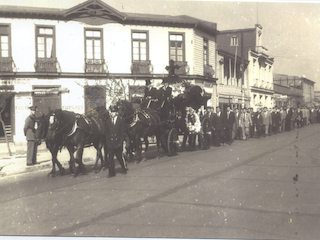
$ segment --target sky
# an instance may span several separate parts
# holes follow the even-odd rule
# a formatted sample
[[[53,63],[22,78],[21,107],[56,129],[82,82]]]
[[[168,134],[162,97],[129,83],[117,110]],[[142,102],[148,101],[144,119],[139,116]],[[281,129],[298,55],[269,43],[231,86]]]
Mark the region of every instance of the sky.
[[[269,56],[274,58],[274,73],[296,76],[303,76],[317,83],[315,85],[316,90],[320,90],[320,1],[299,2],[295,1],[271,2],[265,2],[241,1],[235,2],[231,1],[175,0],[166,1],[162,0],[102,0],[112,7],[122,12],[146,13],[155,14],[180,15],[187,15],[208,21],[217,23],[218,30],[253,28],[258,22],[263,28],[263,32],[262,45],[268,49]],[[62,8],[70,8],[83,2],[86,0],[0,0],[0,5],[11,5]]]

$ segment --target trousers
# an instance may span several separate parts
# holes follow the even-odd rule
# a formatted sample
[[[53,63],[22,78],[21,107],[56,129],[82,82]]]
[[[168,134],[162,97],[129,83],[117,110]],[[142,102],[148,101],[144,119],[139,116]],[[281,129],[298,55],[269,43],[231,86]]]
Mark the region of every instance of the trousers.
[[[109,175],[115,175],[115,169],[114,156],[116,156],[116,157],[119,162],[121,166],[123,171],[125,171],[127,168],[125,161],[122,155],[123,151],[123,146],[119,146],[121,147],[115,149],[109,148],[108,151],[109,157],[108,161],[109,169]]]
[[[37,163],[36,159],[37,153],[37,145],[35,141],[27,141],[27,165],[28,165],[36,164]]]

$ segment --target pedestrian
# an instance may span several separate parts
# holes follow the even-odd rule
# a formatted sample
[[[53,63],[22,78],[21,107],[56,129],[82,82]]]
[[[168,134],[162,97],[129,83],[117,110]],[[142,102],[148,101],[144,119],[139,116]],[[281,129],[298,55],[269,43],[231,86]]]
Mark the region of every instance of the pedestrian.
[[[26,118],[24,128],[24,133],[26,137],[27,143],[27,166],[31,166],[37,164],[37,158],[36,160],[37,152],[37,147],[39,142],[38,142],[36,138],[35,131],[37,128],[36,118],[35,114],[37,109],[37,106],[32,106],[28,108],[30,109],[30,115]]]
[[[236,140],[240,139],[239,122],[240,116],[241,115],[238,108],[235,108],[234,111],[235,120],[233,126],[233,132],[232,137],[235,141]]]
[[[215,132],[215,143],[217,147],[219,147],[225,143],[224,138],[225,124],[225,120],[223,115],[219,106],[216,107],[216,112],[213,119],[213,129]]]
[[[264,109],[263,113],[261,113],[263,129],[264,131],[264,135],[266,138],[269,134],[269,126],[272,125],[272,121],[270,112],[268,112],[267,107],[264,107]]]
[[[230,106],[227,106],[227,110],[224,115],[225,123],[225,129],[226,143],[230,145],[231,145],[233,141],[232,137],[233,125],[235,121],[235,117],[233,112],[231,111]]]
[[[252,125],[251,123],[250,128],[250,138],[253,138],[254,136],[255,130],[255,126],[254,119],[256,114],[253,110],[253,108],[249,108]]]
[[[259,107],[257,110],[256,118],[255,123],[256,121],[256,134],[257,138],[260,138],[262,131],[262,123],[261,110]]]
[[[123,158],[123,143],[125,139],[125,124],[123,119],[119,116],[118,112],[119,110],[117,106],[111,106],[110,109],[110,117],[107,121],[107,125],[108,131],[107,129],[106,139],[107,151],[109,156],[108,160],[109,172],[108,178],[116,176],[115,169],[114,156],[116,156],[122,168],[122,174],[127,174],[127,167],[124,159]]]
[[[292,114],[292,110],[289,105],[288,107],[287,105],[286,112],[285,127],[285,131],[291,131],[292,129],[291,122]]]
[[[284,132],[285,130],[285,121],[287,113],[286,112],[286,108],[281,107],[280,111],[281,119],[281,132]]]
[[[242,131],[242,140],[247,140],[249,138],[250,134],[250,129],[249,129],[252,124],[250,113],[251,112],[248,112],[246,108],[243,108],[242,111],[240,118],[239,125]]]

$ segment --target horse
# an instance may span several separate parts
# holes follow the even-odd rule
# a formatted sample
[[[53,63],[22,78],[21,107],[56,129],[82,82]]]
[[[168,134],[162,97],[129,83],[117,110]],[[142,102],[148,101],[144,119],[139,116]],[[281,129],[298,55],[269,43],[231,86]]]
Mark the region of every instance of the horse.
[[[47,175],[51,175],[50,174],[54,177],[55,177],[55,166],[57,165],[59,169],[60,175],[64,175],[65,173],[65,167],[64,169],[59,161],[58,162],[57,155],[58,151],[63,147],[60,143],[62,143],[62,135],[56,135],[52,137],[47,138],[48,129],[49,125],[49,115],[50,114],[46,115],[43,114],[42,116],[36,118],[37,128],[35,131],[36,138],[43,141],[44,140],[46,144],[47,150],[48,148],[52,156],[52,171]],[[70,157],[69,164],[69,168],[71,173],[74,173],[74,154],[75,150],[73,146],[67,145],[66,148],[68,149]]]
[[[149,144],[148,137],[155,136],[157,144],[157,158],[160,159],[160,140],[162,132],[161,120],[159,112],[155,110],[151,109],[142,109],[138,107],[134,110],[131,103],[125,100],[120,100],[117,104],[119,108],[119,112],[125,120],[128,126],[126,133],[130,140],[132,144],[131,149],[135,149],[138,159],[140,159],[142,151],[142,145],[141,138],[145,139],[144,140],[145,147],[143,156],[142,161],[147,161],[146,154]]]
[[[101,159],[101,166],[99,170],[100,171],[104,165],[103,157],[101,151],[103,147],[106,155],[106,148],[105,141],[106,127],[104,118],[107,118],[109,115],[106,110],[96,108],[92,115],[85,116],[72,112],[59,109],[50,112],[45,118],[45,131],[42,133],[45,134],[46,144],[52,155],[52,164],[53,162],[52,170],[49,174],[55,175],[55,165],[57,164],[60,170],[60,174],[64,174],[64,169],[57,159],[57,153],[63,146],[67,147],[70,154],[70,160],[69,162],[70,170],[72,173],[76,162],[78,166],[75,176],[76,176],[81,172],[85,172],[85,167],[82,161],[83,149],[89,144],[93,144],[97,151],[97,155],[95,167],[96,167],[98,160]],[[76,158],[72,157],[76,151]],[[95,114],[99,116],[94,116]]]

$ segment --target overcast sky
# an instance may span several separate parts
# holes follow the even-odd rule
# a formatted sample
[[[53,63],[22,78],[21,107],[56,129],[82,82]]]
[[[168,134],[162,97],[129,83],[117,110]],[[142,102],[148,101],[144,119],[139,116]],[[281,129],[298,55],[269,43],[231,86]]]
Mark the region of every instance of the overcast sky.
[[[275,59],[274,68],[274,72],[277,73],[299,76],[305,75],[309,79],[317,83],[315,87],[320,90],[320,26],[320,3],[314,2],[299,3],[299,2],[262,2],[202,1],[182,1],[172,0],[168,1],[160,0],[102,0],[106,3],[120,11],[127,12],[178,15],[186,15],[217,23],[218,30],[252,28],[258,22],[263,28],[263,46],[269,50],[269,55]],[[63,8],[70,8],[86,0],[0,0],[0,5],[12,5]]]

